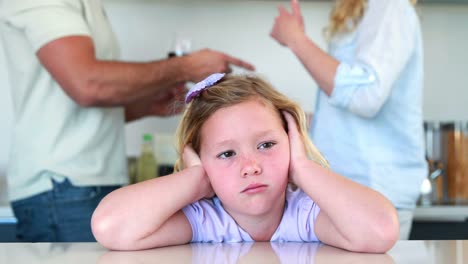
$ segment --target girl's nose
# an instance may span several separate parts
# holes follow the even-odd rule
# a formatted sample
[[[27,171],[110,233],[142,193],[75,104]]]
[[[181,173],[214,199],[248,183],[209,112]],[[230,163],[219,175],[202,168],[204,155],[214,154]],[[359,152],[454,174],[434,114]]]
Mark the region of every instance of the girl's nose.
[[[246,159],[244,162],[241,173],[243,177],[245,177],[251,175],[257,175],[261,174],[262,171],[259,162],[254,159]]]

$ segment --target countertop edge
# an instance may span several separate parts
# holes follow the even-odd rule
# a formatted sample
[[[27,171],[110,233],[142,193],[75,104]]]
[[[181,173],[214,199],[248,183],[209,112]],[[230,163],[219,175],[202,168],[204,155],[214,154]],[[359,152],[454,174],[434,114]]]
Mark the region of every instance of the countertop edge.
[[[413,220],[416,221],[444,222],[461,222],[468,221],[468,205],[466,206],[438,206],[416,207],[414,213]],[[0,223],[16,223],[16,219],[13,214],[11,207],[7,206],[0,206]]]

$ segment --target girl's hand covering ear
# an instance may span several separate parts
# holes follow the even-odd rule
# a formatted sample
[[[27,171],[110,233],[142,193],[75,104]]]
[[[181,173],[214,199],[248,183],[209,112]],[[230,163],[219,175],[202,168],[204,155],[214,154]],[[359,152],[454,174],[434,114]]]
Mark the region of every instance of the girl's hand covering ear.
[[[201,161],[198,155],[193,149],[191,146],[192,145],[187,145],[184,147],[183,154],[184,168],[188,168],[190,167],[202,165]]]
[[[212,198],[215,194],[212,188],[209,178],[206,173],[202,165],[201,160],[199,156],[189,144],[184,147],[183,154],[184,168],[187,169],[192,168],[201,174],[200,189],[202,198]]]
[[[296,121],[290,113],[283,111],[283,115],[287,121],[288,129],[288,133],[290,148],[290,157],[289,174],[290,182],[291,182],[297,185],[296,176],[299,172],[298,171],[301,166],[304,162],[308,163],[310,162],[307,156],[306,150],[305,149],[303,140],[299,132]]]

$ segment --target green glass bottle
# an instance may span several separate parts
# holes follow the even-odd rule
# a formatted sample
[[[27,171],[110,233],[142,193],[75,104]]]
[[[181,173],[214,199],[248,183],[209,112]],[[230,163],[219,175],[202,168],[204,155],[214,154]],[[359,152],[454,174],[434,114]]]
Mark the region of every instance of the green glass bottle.
[[[147,180],[152,179],[158,176],[157,174],[158,168],[153,149],[153,138],[151,134],[143,134],[143,141],[142,145],[141,154],[138,160],[137,173],[137,182],[139,182]]]

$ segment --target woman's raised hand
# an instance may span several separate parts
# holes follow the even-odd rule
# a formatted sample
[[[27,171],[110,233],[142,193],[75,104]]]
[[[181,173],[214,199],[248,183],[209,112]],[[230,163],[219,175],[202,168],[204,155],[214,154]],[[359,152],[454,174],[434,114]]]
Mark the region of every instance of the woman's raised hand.
[[[296,39],[301,37],[305,34],[303,18],[298,0],[291,0],[291,12],[287,11],[285,7],[280,5],[278,8],[279,14],[276,18],[272,29],[270,35],[273,39],[277,40],[281,45],[285,46],[289,46],[290,43],[295,43]]]

